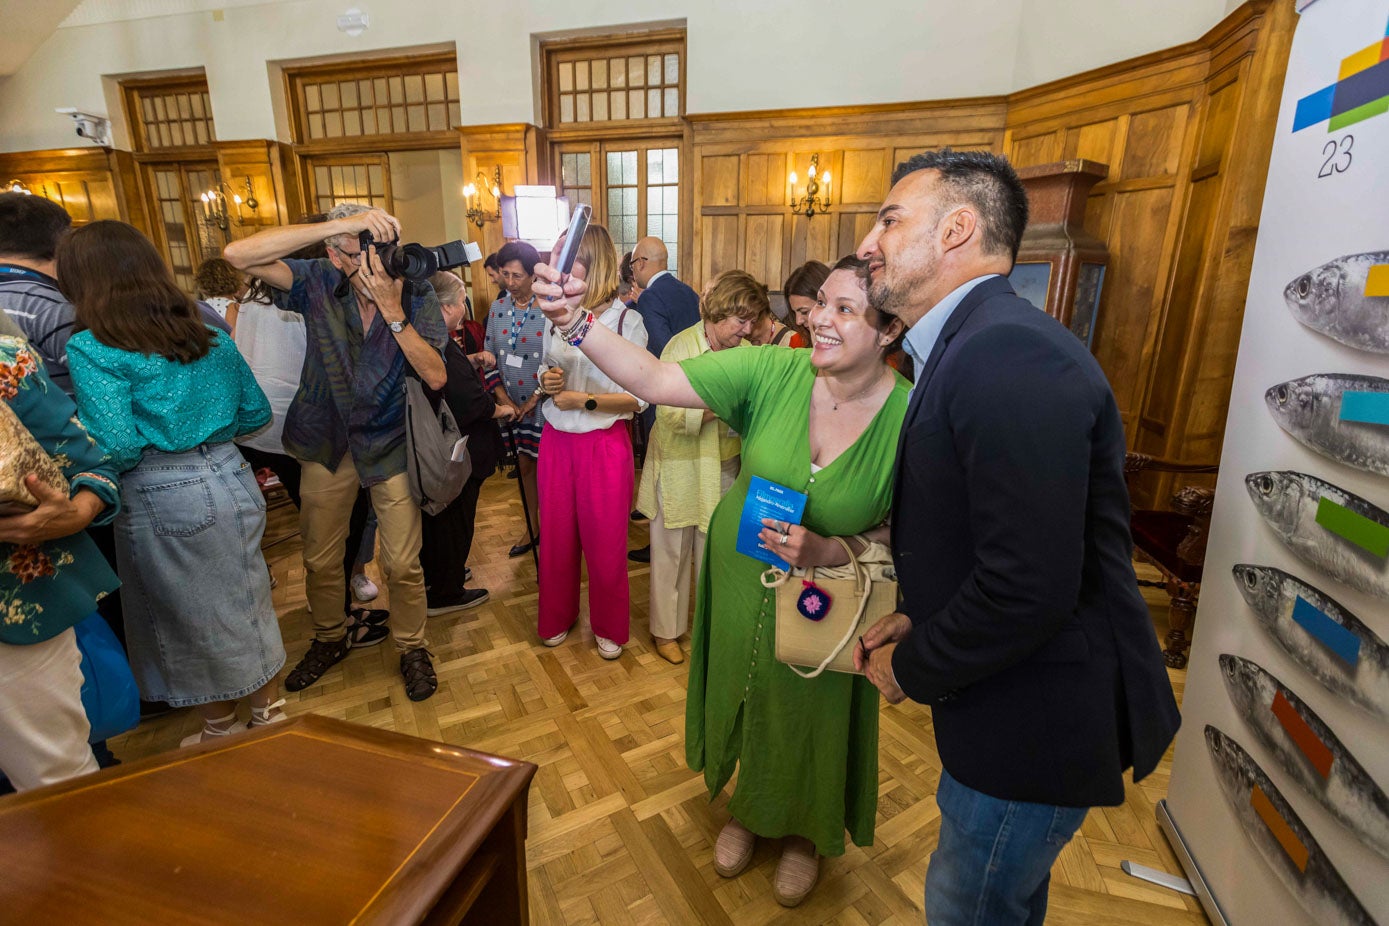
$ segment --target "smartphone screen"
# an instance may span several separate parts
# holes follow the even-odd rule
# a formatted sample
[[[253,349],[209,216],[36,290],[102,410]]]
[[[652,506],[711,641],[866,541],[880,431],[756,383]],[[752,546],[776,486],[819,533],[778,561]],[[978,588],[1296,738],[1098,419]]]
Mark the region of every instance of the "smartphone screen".
[[[574,209],[556,265],[561,274],[566,276],[570,274],[582,239],[586,231],[591,213],[591,207],[586,204],[577,204]]]

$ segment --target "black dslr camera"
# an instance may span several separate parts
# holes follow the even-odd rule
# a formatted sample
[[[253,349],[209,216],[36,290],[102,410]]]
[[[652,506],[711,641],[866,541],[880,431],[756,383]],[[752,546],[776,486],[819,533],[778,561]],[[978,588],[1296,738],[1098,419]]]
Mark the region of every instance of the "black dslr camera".
[[[417,282],[426,281],[437,271],[451,269],[469,263],[463,240],[456,240],[434,247],[429,247],[416,243],[400,245],[396,239],[390,242],[375,242],[372,233],[364,230],[359,233],[359,244],[363,252],[362,261],[367,260],[366,249],[373,244],[387,274],[393,278],[402,278]]]

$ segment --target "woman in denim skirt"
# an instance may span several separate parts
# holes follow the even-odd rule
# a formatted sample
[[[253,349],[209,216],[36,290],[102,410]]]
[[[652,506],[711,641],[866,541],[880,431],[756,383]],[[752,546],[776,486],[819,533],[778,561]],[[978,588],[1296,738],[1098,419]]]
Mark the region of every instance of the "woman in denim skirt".
[[[59,248],[57,263],[62,288],[76,310],[78,330],[67,345],[80,417],[121,473],[121,512],[116,521],[117,564],[122,581],[128,652],[144,698],[198,708],[204,727],[183,745],[225,736],[237,728],[237,700],[250,700],[252,726],[284,720],[276,677],[286,660],[260,545],[265,525],[265,504],[252,470],[231,440],[267,425],[271,407],[231,338],[205,325],[150,242],[135,228],[116,221],[98,221],[74,230]]]

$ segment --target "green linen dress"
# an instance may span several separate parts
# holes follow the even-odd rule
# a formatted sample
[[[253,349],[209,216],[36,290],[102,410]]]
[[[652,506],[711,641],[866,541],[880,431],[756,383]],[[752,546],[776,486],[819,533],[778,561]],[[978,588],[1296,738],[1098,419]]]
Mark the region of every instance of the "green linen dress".
[[[686,719],[686,759],[692,770],[703,770],[712,799],[739,769],[729,811],[754,833],[768,838],[797,834],[813,841],[821,856],[843,855],[845,828],[857,846],[872,844],[877,801],[878,691],[863,677],[829,672],[808,681],[775,659],[775,593],[759,583],[767,564],[735,551],[738,524],[751,477],[755,475],[809,495],[802,523],[819,535],[854,535],[879,525],[889,514],[894,457],[911,387],[900,377],[881,410],[856,442],[817,473],[812,474],[808,422],[811,393],[816,376],[809,350],[751,346],[705,354],[681,363],[692,386],[710,408],[743,437],[742,466],[737,480],[714,511],[700,577],[692,636]]]

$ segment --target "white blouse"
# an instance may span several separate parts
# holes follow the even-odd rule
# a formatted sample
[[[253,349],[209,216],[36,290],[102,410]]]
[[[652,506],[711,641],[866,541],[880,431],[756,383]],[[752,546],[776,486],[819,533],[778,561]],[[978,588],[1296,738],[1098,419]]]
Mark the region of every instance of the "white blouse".
[[[626,392],[618,384],[608,377],[577,348],[571,346],[560,337],[555,327],[548,323],[541,369],[558,366],[565,371],[565,390],[596,395]],[[632,418],[632,413],[614,414],[584,409],[559,410],[552,399],[547,398],[542,405],[542,412],[547,423],[558,430],[570,433],[586,433],[606,429],[619,420]],[[619,300],[615,301],[595,320],[644,349],[649,338],[639,311],[628,308]],[[644,411],[648,404],[638,399],[639,408]],[[621,319],[622,331],[618,327]]]

